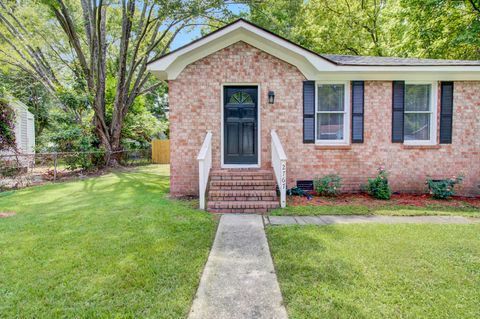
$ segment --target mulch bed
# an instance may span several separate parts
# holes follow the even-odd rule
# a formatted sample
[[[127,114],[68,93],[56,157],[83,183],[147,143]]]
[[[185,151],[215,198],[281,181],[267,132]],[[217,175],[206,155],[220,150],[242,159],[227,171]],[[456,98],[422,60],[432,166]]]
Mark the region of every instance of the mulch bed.
[[[393,194],[390,200],[378,200],[371,197],[367,194],[359,193],[361,194],[342,194],[335,197],[323,197],[315,196],[309,200],[303,196],[288,196],[288,205],[297,206],[324,206],[333,205],[360,206],[375,207],[380,206],[401,205],[421,207],[441,206],[458,207],[463,207],[468,206],[480,208],[480,197],[470,197],[454,196],[447,200],[441,200],[435,199],[426,194],[415,195],[413,194]]]
[[[17,214],[13,211],[3,211],[5,212],[0,212],[0,218],[4,218],[9,217],[16,215]]]

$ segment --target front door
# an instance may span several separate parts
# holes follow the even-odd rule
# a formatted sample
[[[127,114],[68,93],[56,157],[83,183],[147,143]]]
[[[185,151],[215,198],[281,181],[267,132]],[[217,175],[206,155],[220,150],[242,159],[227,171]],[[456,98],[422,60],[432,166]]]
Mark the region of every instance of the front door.
[[[224,164],[243,164],[245,165],[258,164],[257,117],[257,87],[253,86],[224,86]]]

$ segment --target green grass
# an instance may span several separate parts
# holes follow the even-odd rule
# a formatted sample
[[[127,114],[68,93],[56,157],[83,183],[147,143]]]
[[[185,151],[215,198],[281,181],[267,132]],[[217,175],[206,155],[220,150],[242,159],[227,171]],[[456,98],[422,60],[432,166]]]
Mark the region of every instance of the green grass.
[[[75,182],[53,184],[0,194],[0,211],[16,211],[16,216],[0,219],[0,318],[184,318],[188,312],[213,240],[217,222],[211,215],[192,208],[190,203],[168,199],[167,195],[169,187],[168,166],[154,165],[132,171],[115,172],[107,175]]]
[[[386,204],[381,206],[373,206],[371,207],[363,205],[337,205],[315,206],[288,206],[283,209],[272,210],[271,215],[278,216],[307,216],[330,215],[377,215],[400,216],[413,216],[434,215],[455,216],[480,217],[480,208],[469,206],[459,207],[439,206],[421,207],[402,205],[390,205]]]
[[[290,319],[309,318],[480,318],[480,225],[360,225],[313,226],[271,226],[267,228],[267,234],[283,296]]]

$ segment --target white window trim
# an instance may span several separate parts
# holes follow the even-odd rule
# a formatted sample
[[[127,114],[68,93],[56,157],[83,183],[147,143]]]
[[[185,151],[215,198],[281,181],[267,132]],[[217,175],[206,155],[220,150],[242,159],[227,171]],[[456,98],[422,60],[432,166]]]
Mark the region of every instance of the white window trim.
[[[421,84],[431,84],[430,101],[430,112],[423,112],[426,113],[430,113],[430,140],[404,140],[404,145],[411,145],[415,146],[416,145],[420,146],[425,145],[437,145],[437,115],[438,105],[437,101],[438,93],[438,81],[406,81],[404,85]],[[404,114],[407,113],[404,109]],[[423,113],[421,112],[413,112],[416,113]]]
[[[350,81],[316,81],[315,84],[315,144],[323,146],[346,145],[350,145],[350,117],[351,113],[350,94]],[[344,138],[341,140],[322,140],[318,139],[317,127],[318,125],[317,120],[319,111],[318,110],[318,86],[322,84],[344,84],[344,112],[327,112],[330,113],[344,113],[344,123],[343,127],[344,131],[343,133]]]

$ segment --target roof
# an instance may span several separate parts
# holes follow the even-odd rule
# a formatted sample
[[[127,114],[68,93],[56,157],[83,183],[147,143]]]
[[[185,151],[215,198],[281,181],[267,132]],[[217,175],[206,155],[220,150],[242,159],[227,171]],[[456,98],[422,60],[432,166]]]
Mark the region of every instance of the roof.
[[[414,80],[418,81],[429,80],[445,81],[462,80],[480,80],[480,61],[470,60],[451,60],[387,57],[341,55],[331,54],[320,54],[273,33],[268,30],[243,19],[239,19],[168,53],[148,63],[148,70],[159,78],[165,80],[174,80],[186,66],[213,53],[240,41],[245,42],[250,45],[297,67],[306,79],[315,80]]]
[[[389,57],[369,56],[340,55],[333,54],[319,54],[323,57],[338,65],[377,66],[450,66],[454,65],[473,66],[480,66],[480,60],[458,60],[436,59],[412,58]]]

